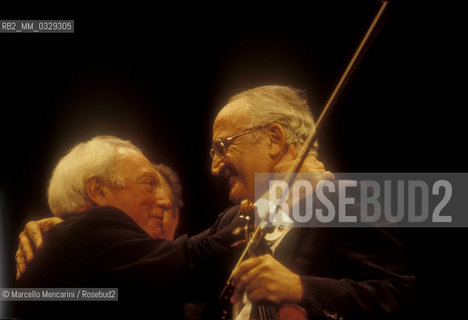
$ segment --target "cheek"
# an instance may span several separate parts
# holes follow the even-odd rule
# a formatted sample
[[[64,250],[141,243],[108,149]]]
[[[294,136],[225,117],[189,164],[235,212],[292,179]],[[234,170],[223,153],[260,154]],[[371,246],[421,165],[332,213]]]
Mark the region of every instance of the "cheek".
[[[115,191],[117,192],[112,193],[111,196],[107,197],[107,205],[113,206],[118,208],[126,212],[127,212],[128,208],[131,207],[130,202],[131,199],[129,198],[127,193],[125,192]]]
[[[155,205],[155,199],[153,194],[148,194],[146,193],[137,199],[137,200],[140,205],[146,207],[151,207],[154,203]]]
[[[155,204],[155,196],[153,191],[143,187],[139,187],[141,188],[136,188],[134,193],[132,195],[130,201],[131,201],[136,204],[142,206],[151,206],[154,202]]]
[[[130,195],[126,195],[121,197],[118,201],[126,208],[127,208],[133,212],[133,214],[138,215],[140,219],[145,219],[148,215],[148,213],[152,207],[155,202],[153,196],[144,190],[140,190]]]
[[[252,181],[256,180],[255,179],[255,173],[256,171],[255,166],[253,162],[243,161],[242,162],[240,166],[240,172],[239,176],[240,176],[244,185],[250,185]]]

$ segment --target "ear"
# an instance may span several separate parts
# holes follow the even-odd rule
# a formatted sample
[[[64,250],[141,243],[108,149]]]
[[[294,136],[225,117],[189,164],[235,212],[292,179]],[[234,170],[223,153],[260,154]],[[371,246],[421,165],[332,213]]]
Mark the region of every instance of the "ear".
[[[280,124],[274,123],[267,128],[268,140],[268,146],[269,154],[272,158],[276,158],[280,157],[287,151],[286,134],[284,128]]]
[[[85,186],[85,187],[88,197],[93,204],[101,206],[107,204],[107,202],[106,193],[104,189],[105,187],[101,182],[99,178],[95,177],[93,177],[86,181]]]

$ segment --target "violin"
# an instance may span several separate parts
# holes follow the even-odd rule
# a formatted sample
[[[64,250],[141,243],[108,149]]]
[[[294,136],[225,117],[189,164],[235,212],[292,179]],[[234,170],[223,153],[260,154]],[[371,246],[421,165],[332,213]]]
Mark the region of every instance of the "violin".
[[[270,253],[268,248],[263,240],[266,234],[272,232],[275,228],[262,226],[254,227],[255,215],[255,205],[249,200],[242,200],[239,212],[239,218],[244,220],[244,225],[233,230],[235,234],[244,233],[244,239],[233,244],[233,246],[237,246],[249,241],[251,244],[247,246],[247,253],[240,262],[252,257],[258,256],[266,253]],[[307,320],[308,316],[306,311],[301,306],[290,304],[284,304],[279,306],[269,303],[254,303],[252,307],[251,315],[256,319],[265,320],[273,319],[288,320]],[[227,320],[229,313],[228,308],[233,306],[228,302],[235,288],[229,282],[224,289],[221,295],[221,299],[224,303],[225,308],[223,309],[221,319]]]

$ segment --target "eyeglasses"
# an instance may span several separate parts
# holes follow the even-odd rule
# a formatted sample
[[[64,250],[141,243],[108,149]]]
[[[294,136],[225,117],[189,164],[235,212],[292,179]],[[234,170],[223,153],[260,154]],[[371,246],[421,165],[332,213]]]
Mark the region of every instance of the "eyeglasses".
[[[262,125],[264,126],[255,127],[239,134],[234,136],[223,139],[218,139],[214,141],[213,141],[212,145],[210,149],[210,155],[213,160],[216,154],[222,161],[224,159],[227,153],[229,147],[233,144],[236,139],[242,136],[267,127],[269,125]]]

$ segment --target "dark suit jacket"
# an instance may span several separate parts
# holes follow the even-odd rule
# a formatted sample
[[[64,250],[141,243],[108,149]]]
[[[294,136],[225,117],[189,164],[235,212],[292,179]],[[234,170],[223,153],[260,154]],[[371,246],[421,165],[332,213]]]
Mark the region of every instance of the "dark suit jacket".
[[[310,319],[414,319],[418,317],[420,305],[415,285],[415,278],[405,252],[399,231],[394,228],[334,228],[323,227],[319,228],[295,228],[286,235],[275,251],[274,257],[284,265],[301,277],[304,289],[302,305],[307,311]],[[221,228],[229,223],[238,211],[239,205],[226,210],[218,219],[217,226]]]
[[[206,231],[190,239],[185,235],[173,242],[161,239],[151,239],[129,216],[114,207],[93,207],[83,212],[69,215],[46,235],[44,246],[39,252],[18,283],[18,287],[42,288],[119,288],[119,302],[21,302],[17,306],[18,315],[25,319],[139,319],[143,318],[160,319],[177,319],[183,317],[182,301],[201,297],[207,292],[211,293],[219,291],[219,286],[225,278],[227,274],[219,272],[227,270],[225,263],[227,250],[233,241],[230,231],[222,232]]]
[[[212,294],[211,299],[218,294],[238,254],[228,246],[236,240],[231,236],[232,221],[238,212],[238,205],[222,213],[210,229],[190,239],[184,236],[173,242],[150,238],[124,213],[114,208],[108,207],[93,208],[84,213],[72,215],[48,234],[44,246],[19,282],[21,287],[119,287],[119,303],[22,303],[21,314],[33,315],[32,319],[52,318],[62,313],[61,319],[80,318],[133,318],[140,317],[157,319],[182,317],[181,301]],[[286,266],[301,276],[305,291],[302,304],[313,319],[410,319],[418,303],[413,276],[397,230],[372,228],[299,228],[291,231],[283,240],[275,252],[275,257]]]

